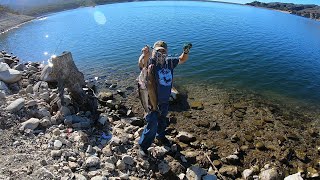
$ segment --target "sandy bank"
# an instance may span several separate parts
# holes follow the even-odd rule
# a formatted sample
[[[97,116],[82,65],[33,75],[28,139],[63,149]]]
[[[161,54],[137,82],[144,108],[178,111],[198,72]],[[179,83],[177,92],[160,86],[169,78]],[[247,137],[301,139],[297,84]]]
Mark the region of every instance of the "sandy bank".
[[[21,24],[29,21],[34,19],[34,17],[24,15],[20,15],[9,13],[1,13],[0,16],[0,32],[2,33],[7,31],[17,26],[21,25]]]

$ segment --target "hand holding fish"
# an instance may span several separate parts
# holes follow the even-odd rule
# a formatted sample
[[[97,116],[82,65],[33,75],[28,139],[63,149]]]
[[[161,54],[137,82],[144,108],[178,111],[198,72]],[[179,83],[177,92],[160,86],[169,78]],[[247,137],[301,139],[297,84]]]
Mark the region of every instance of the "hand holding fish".
[[[147,56],[149,53],[149,47],[147,44],[146,46],[142,48],[141,52],[142,52],[144,56]]]

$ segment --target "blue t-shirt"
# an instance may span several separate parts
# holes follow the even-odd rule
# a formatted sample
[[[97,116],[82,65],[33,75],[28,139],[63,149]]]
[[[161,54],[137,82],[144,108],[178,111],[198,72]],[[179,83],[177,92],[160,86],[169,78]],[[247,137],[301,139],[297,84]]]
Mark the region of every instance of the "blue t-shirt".
[[[173,69],[177,66],[179,62],[179,58],[177,57],[167,57],[165,63],[162,65],[156,63],[155,59],[150,58],[149,60],[149,64],[154,64],[155,66],[155,73],[157,85],[158,103],[168,103],[171,92],[173,76]]]

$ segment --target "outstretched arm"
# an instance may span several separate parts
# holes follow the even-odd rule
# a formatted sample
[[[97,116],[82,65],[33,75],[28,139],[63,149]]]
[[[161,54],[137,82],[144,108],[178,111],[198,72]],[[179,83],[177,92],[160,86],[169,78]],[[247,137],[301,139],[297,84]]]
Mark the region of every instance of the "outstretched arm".
[[[179,57],[179,64],[182,64],[186,62],[188,58],[188,54],[192,46],[192,44],[190,43],[186,44],[185,44],[183,48],[183,52]]]

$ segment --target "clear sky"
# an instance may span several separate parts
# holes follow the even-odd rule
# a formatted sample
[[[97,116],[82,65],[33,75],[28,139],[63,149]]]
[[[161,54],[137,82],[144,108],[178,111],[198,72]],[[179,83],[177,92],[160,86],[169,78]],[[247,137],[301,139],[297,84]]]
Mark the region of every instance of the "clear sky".
[[[257,1],[264,2],[283,2],[287,3],[304,4],[315,4],[320,5],[320,0],[259,0]],[[229,2],[238,3],[242,3],[242,4],[255,1],[256,0],[217,0],[220,1]]]

